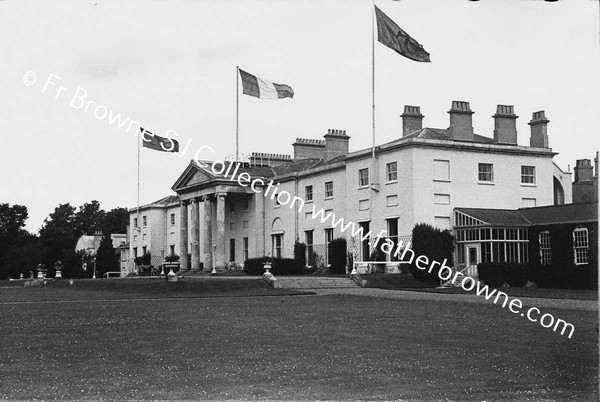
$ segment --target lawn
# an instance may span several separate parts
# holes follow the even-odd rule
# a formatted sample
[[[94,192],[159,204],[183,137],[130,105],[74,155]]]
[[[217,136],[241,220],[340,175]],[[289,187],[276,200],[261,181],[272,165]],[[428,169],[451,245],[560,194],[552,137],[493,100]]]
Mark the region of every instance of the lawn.
[[[72,286],[0,289],[0,322],[2,326],[2,352],[0,356],[0,399],[91,400],[157,399],[382,400],[598,400],[597,312],[551,309],[547,311],[571,321],[578,330],[570,340],[490,304],[397,300],[350,296],[286,296],[274,293],[267,297],[193,297],[201,293],[191,288],[171,293],[139,288],[141,282],[123,282],[131,289],[83,289]],[[52,292],[54,301],[31,303],[37,300],[49,300]]]

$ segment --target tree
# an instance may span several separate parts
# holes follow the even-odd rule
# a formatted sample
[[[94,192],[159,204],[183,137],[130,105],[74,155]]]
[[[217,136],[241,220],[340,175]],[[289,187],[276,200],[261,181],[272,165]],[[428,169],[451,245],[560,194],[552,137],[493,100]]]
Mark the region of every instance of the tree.
[[[33,268],[40,261],[35,261],[38,257],[39,247],[36,236],[31,234],[24,229],[26,219],[28,218],[27,208],[22,205],[15,204],[11,206],[7,202],[0,204],[0,279],[5,279],[10,276],[17,279],[22,272],[25,276],[29,276],[28,270]]]
[[[123,208],[119,207],[106,212],[102,226],[102,230],[104,234],[109,235],[115,233],[126,233],[126,229],[129,222],[129,213],[127,208]]]
[[[116,271],[118,266],[118,260],[115,254],[115,249],[114,249],[110,235],[105,235],[102,239],[97,252],[96,259],[96,276],[101,277],[107,272],[112,271]]]
[[[56,261],[61,259],[64,250],[74,250],[79,235],[75,229],[75,207],[68,204],[61,204],[45,219],[42,227],[39,232],[40,239],[40,243],[43,249],[43,253],[42,262],[50,269]]]
[[[103,227],[105,220],[106,213],[100,206],[100,202],[93,200],[89,203],[85,203],[79,207],[78,211],[75,213],[73,221],[75,233],[79,236],[82,235],[93,235],[97,232],[103,231]]]

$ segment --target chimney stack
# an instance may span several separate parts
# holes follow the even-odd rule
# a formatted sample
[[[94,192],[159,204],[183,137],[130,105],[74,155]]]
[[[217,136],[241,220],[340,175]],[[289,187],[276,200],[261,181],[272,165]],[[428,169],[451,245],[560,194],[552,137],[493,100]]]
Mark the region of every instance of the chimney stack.
[[[404,137],[422,129],[423,117],[425,117],[421,114],[419,106],[414,106],[404,105],[404,113],[401,115],[402,119],[402,127],[403,131],[402,136]]]
[[[573,180],[577,183],[586,182],[592,182],[594,174],[593,173],[593,168],[589,159],[582,159],[576,161],[576,165],[574,169],[575,176]]]
[[[325,141],[323,140],[300,138],[296,138],[296,140],[293,144],[294,154],[294,160],[303,158],[324,159],[325,149]]]
[[[462,141],[473,141],[474,137],[473,135],[472,116],[474,112],[470,110],[469,102],[461,101],[452,101],[452,107],[448,112],[450,115],[450,126],[448,130],[451,139]]]
[[[506,144],[517,145],[517,139],[516,120],[518,116],[514,114],[514,109],[513,105],[497,105],[497,109],[496,114],[492,116],[494,119],[494,142],[500,144]]]
[[[342,155],[347,155],[349,148],[349,141],[350,137],[346,134],[346,130],[329,129],[327,134],[324,135],[325,141],[325,161],[328,161]]]
[[[547,131],[547,124],[549,121],[545,116],[545,112],[543,111],[533,112],[532,120],[528,123],[531,127],[530,146],[540,148],[549,148],[549,143]]]

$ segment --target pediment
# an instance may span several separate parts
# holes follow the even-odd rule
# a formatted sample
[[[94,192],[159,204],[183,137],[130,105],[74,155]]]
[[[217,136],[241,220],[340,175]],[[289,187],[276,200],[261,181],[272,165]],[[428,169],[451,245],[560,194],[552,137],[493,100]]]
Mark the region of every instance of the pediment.
[[[204,183],[211,181],[212,179],[209,175],[204,172],[198,170],[194,172],[191,172],[190,176],[189,174],[187,178],[187,179],[182,182],[182,187],[186,187],[192,185]]]
[[[191,162],[175,183],[172,188],[176,192],[181,189],[196,185],[200,185],[214,180],[214,177],[209,173],[200,167],[195,163]]]

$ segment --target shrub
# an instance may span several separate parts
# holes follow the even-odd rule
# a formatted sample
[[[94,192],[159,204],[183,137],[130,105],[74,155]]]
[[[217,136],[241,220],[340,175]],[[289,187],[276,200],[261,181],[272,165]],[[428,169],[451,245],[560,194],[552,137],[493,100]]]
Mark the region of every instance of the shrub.
[[[306,245],[303,243],[296,241],[294,245],[294,259],[296,263],[301,269],[306,267]]]
[[[180,258],[180,256],[176,254],[166,255],[165,260],[167,262],[178,262]]]
[[[440,266],[446,259],[446,265],[450,267],[454,265],[453,253],[454,249],[454,236],[447,230],[442,230],[425,223],[415,224],[412,234],[412,249],[415,253],[415,257],[410,265],[410,272],[416,278],[424,282],[439,282],[438,274]],[[429,269],[425,270],[419,269],[416,265],[416,259],[420,256],[426,256],[430,265],[432,261],[438,261],[440,264],[436,265],[429,274]]]
[[[497,287],[501,286],[505,283],[512,287],[522,287],[530,280],[534,280],[533,272],[529,264],[521,263],[481,263],[477,266],[479,279],[487,285],[491,287]]]
[[[253,258],[249,259],[244,262],[244,272],[248,275],[260,275],[265,274],[264,263],[270,260],[272,269],[270,271],[274,276],[296,275],[300,275],[303,271],[299,268],[294,259],[284,258],[271,258],[266,256],[259,258]]]
[[[345,274],[346,268],[346,239],[342,238],[335,238],[329,245],[329,258],[331,266],[330,269],[331,273],[338,274]]]
[[[151,254],[152,253],[148,252],[141,257],[141,261],[142,265],[150,265],[151,263]]]

